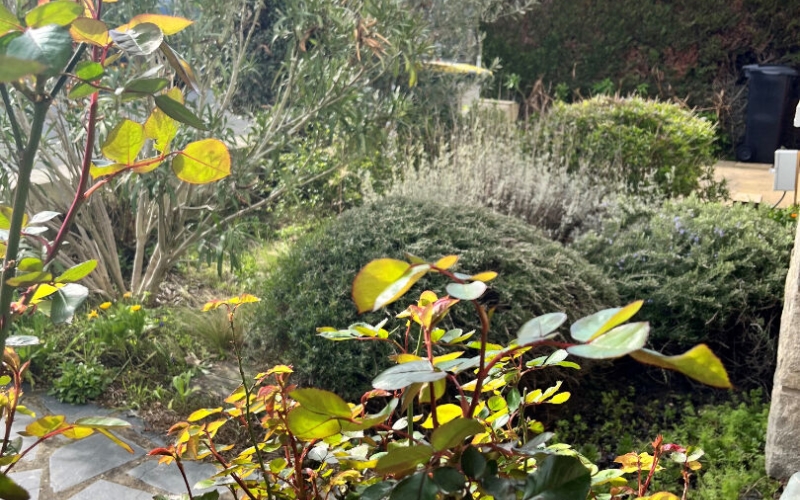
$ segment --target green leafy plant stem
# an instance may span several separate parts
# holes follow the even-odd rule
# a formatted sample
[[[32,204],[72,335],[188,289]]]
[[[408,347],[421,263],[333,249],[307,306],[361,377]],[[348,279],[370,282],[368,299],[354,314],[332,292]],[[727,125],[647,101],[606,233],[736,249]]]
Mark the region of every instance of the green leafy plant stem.
[[[3,262],[2,277],[2,286],[0,286],[0,353],[4,350],[11,324],[10,307],[14,291],[14,287],[7,285],[6,280],[14,276],[16,265],[15,259],[18,253],[21,236],[22,225],[31,182],[31,174],[34,164],[36,154],[42,134],[46,115],[51,102],[50,96],[42,92],[38,92],[38,99],[35,103],[30,135],[19,165],[14,203],[14,209],[10,223],[6,254]]]
[[[234,320],[234,315],[230,314],[230,318],[229,323],[232,342],[235,352],[239,372],[245,393],[245,414],[247,422],[251,422],[251,409],[250,398],[252,389],[246,376],[243,365],[243,357],[240,343],[236,342],[236,338]],[[258,441],[255,436],[253,429],[251,425],[247,425],[248,436],[251,442],[255,444],[255,454],[263,477],[267,477],[267,472],[261,451],[257,445]]]

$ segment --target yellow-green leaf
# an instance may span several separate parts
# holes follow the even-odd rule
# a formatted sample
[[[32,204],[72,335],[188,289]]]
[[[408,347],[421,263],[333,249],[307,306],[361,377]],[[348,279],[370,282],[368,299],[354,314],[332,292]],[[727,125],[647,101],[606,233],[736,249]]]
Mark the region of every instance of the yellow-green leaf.
[[[48,415],[50,416],[45,416],[33,422],[26,427],[26,431],[27,435],[38,437],[43,437],[49,433],[65,426],[65,417],[62,415]]]
[[[154,146],[156,150],[162,153],[168,152],[170,144],[177,134],[178,130],[178,123],[159,109],[155,108],[144,124],[144,128],[146,136],[154,141]]]
[[[451,403],[447,404],[439,405],[436,406],[436,413],[438,424],[443,424],[451,421],[463,415],[462,407]],[[423,428],[429,429],[433,429],[433,422],[432,415],[429,415],[427,419],[421,424]]]
[[[114,163],[109,165],[103,166],[98,166],[92,163],[90,167],[90,174],[94,180],[95,179],[106,176],[115,174],[119,172],[128,168],[128,166],[120,163]]]
[[[79,281],[91,273],[96,267],[98,263],[96,260],[88,260],[70,268],[65,271],[55,279],[55,283],[70,283]]]
[[[310,411],[331,417],[338,417],[348,419],[351,417],[351,410],[348,404],[341,398],[337,395],[331,392],[314,388],[306,388],[293,391],[288,395],[301,404],[302,407]]]
[[[173,160],[172,168],[178,178],[185,182],[196,184],[205,184],[219,180],[229,175],[231,171],[231,159],[227,148],[221,141],[214,139],[206,139],[188,144]]]
[[[426,264],[412,266],[406,262],[394,259],[383,258],[371,261],[359,272],[353,283],[352,296],[359,313],[370,311],[375,311],[393,302],[401,297],[431,268]]]
[[[188,422],[193,422],[201,420],[211,415],[217,414],[221,412],[223,408],[219,406],[218,408],[208,409],[201,409],[197,410],[190,414],[190,415],[187,419]]]
[[[457,262],[459,258],[457,255],[449,255],[444,257],[443,257],[437,261],[434,265],[434,267],[445,270],[450,268],[454,266]]]
[[[60,434],[69,439],[76,440],[80,440],[93,435],[95,431],[92,428],[79,426],[73,426]]]
[[[49,25],[67,26],[80,16],[83,12],[83,7],[79,4],[72,1],[64,0],[59,0],[40,5],[29,12],[25,17],[26,24],[32,28],[37,28]]]
[[[34,60],[28,60],[2,55],[0,55],[0,83],[11,82],[17,81],[26,76],[40,73],[46,69],[46,66]]]
[[[40,302],[45,298],[57,292],[59,288],[55,286],[48,284],[40,284],[37,288],[30,300],[30,304],[36,304]]]
[[[553,404],[562,404],[566,402],[570,398],[571,394],[570,392],[563,392],[555,395],[546,401],[544,403]]]
[[[127,119],[124,119],[109,133],[101,149],[102,152],[105,157],[117,163],[128,165],[134,164],[138,155],[145,143],[144,127],[140,124]]]
[[[128,23],[117,28],[117,31],[125,31],[137,25],[144,23],[150,23],[154,24],[160,28],[164,35],[172,35],[181,31],[193,23],[193,21],[181,17],[157,14],[141,14],[132,18]]]
[[[644,302],[640,300],[621,308],[617,308],[607,309],[581,319],[575,322],[570,329],[571,334],[574,339],[581,342],[588,342],[600,336],[626,321],[638,312]]]
[[[672,356],[666,356],[652,350],[644,349],[629,353],[633,358],[642,363],[653,365],[663,368],[677,371],[693,379],[710,386],[727,389],[732,388],[728,375],[720,360],[707,345],[701,343],[683,354]]]
[[[291,410],[287,416],[287,425],[290,432],[297,438],[306,440],[319,439],[323,439],[341,432],[341,425],[338,420],[329,416],[314,412],[301,406]]]
[[[495,279],[498,275],[498,273],[493,271],[486,271],[470,276],[469,280],[487,282]]]
[[[46,283],[52,281],[53,278],[50,272],[36,271],[34,272],[26,273],[7,279],[5,283],[9,286],[15,287],[28,286],[39,283]]]
[[[414,470],[418,465],[426,462],[433,456],[434,450],[430,445],[416,445],[418,446],[402,447],[393,449],[379,459],[374,472],[382,475],[391,474],[403,474]]]
[[[105,428],[99,427],[95,427],[95,430],[105,436],[110,440],[131,454],[134,454],[134,450],[126,443],[117,437]]]
[[[20,31],[24,29],[23,27],[15,15],[11,12],[2,4],[0,4],[0,36],[4,35],[11,31]]]
[[[89,18],[82,17],[74,20],[70,27],[70,33],[73,39],[79,43],[86,43],[97,46],[104,47],[110,45],[111,41],[108,31],[107,25],[101,21]]]
[[[8,206],[0,206],[0,229],[5,230],[10,229],[12,216],[13,216],[13,208]],[[24,227],[27,225],[28,217],[27,215],[23,215],[23,222],[22,226]]]
[[[128,428],[131,426],[129,422],[118,418],[110,417],[85,417],[76,420],[75,424],[95,429],[99,429],[103,428],[107,429]]]
[[[473,419],[456,419],[442,425],[433,432],[431,436],[431,444],[435,450],[440,451],[446,450],[460,445],[465,438],[485,431],[485,426],[478,421]]]

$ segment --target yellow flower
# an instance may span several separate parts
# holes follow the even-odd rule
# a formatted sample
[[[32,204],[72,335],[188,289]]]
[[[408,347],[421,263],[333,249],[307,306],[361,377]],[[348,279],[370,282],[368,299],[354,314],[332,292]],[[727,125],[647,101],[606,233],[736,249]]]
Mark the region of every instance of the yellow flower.
[[[99,305],[99,307],[100,309],[105,310],[109,309],[112,305],[112,303],[110,302],[105,302]]]
[[[88,319],[91,319],[98,318],[99,315],[98,314],[97,310],[93,309],[87,315]]]
[[[130,311],[133,312],[135,312],[141,310],[142,306],[137,304],[130,307]]]
[[[132,297],[132,293],[130,292],[126,292],[123,294],[123,298],[126,299],[128,299]]]

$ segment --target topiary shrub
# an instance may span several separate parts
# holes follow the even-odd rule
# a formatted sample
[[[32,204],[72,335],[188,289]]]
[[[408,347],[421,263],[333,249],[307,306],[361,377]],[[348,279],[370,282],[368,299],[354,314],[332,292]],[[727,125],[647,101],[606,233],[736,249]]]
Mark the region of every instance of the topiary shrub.
[[[700,181],[713,181],[714,124],[690,111],[675,104],[632,97],[625,98],[605,96],[597,96],[574,104],[555,103],[548,117],[551,128],[555,131],[571,130],[575,136],[575,146],[572,152],[571,164],[575,166],[583,156],[590,156],[602,169],[595,172],[599,177],[619,179],[625,182],[633,193],[653,184],[659,192],[667,196],[688,195],[700,187]],[[717,186],[712,182],[704,189],[712,196]]]
[[[615,278],[622,302],[638,299],[647,300],[638,317],[651,322],[652,330],[650,338],[659,349],[676,351],[701,342],[712,344],[712,348],[724,358],[733,377],[759,377],[766,386],[771,380],[786,275],[793,243],[794,225],[775,221],[768,210],[739,205],[729,206],[689,198],[682,201],[668,201],[662,207],[632,203],[619,205],[600,230],[589,232],[574,245],[589,261],[598,265]]]
[[[323,326],[345,327],[357,321],[376,322],[405,308],[409,304],[399,301],[393,310],[358,316],[350,295],[351,284],[358,271],[372,259],[383,257],[403,258],[404,251],[429,260],[452,253],[461,256],[456,271],[497,271],[499,275],[483,298],[496,308],[493,331],[514,335],[523,322],[545,312],[564,311],[573,320],[618,303],[614,285],[575,252],[547,239],[537,230],[517,220],[480,208],[454,208],[431,202],[415,202],[400,198],[390,198],[376,203],[347,211],[326,226],[299,239],[275,265],[260,290],[261,300],[250,339],[253,352],[264,353],[271,359],[293,364],[299,381],[357,398],[368,388],[372,376],[386,366],[386,351],[376,343],[332,342],[315,335],[315,328]],[[477,325],[469,307],[449,318],[452,326],[473,329]],[[432,287],[434,278],[427,278],[417,285],[419,291]]]

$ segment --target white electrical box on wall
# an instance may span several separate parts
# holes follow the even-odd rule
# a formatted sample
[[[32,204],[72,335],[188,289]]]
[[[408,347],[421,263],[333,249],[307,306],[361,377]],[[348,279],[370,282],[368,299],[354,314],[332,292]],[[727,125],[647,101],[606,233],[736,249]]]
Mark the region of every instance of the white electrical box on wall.
[[[798,150],[777,150],[775,153],[774,168],[774,185],[773,189],[777,191],[794,191],[798,166]]]

